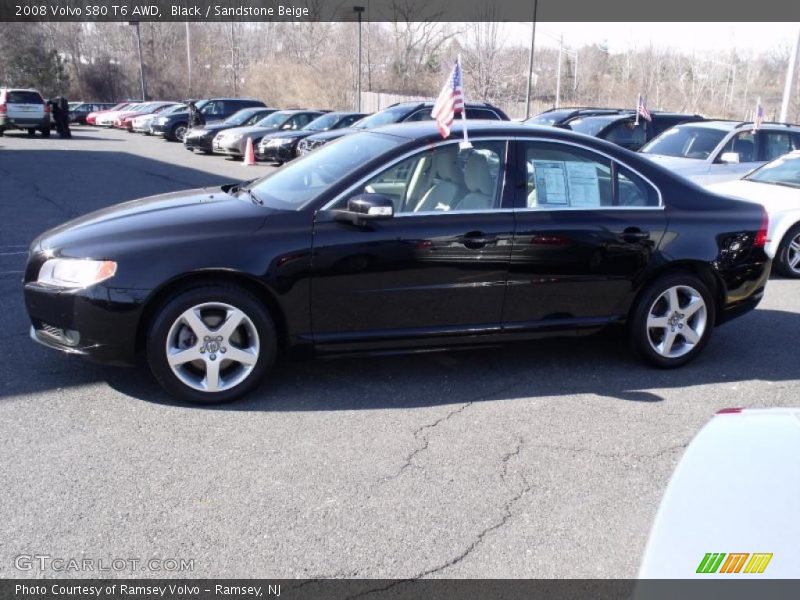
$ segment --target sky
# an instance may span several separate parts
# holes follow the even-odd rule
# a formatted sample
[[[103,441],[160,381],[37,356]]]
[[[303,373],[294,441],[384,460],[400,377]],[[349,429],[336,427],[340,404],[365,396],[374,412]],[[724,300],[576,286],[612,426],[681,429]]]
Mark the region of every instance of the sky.
[[[536,46],[557,46],[559,36],[563,33],[565,45],[574,47],[586,44],[606,42],[613,53],[637,47],[642,48],[652,44],[656,47],[681,49],[685,51],[724,50],[750,51],[763,52],[781,46],[790,47],[797,39],[800,23],[593,23],[565,23],[544,22],[537,23]],[[505,25],[510,40],[517,44],[529,44],[531,31],[528,23],[510,23]]]

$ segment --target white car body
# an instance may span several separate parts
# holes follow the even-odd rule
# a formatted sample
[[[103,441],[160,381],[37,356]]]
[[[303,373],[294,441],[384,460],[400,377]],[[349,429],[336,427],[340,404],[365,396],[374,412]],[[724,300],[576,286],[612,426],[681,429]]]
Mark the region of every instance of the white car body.
[[[115,120],[120,114],[128,112],[134,112],[138,107],[143,105],[140,103],[138,104],[134,104],[122,110],[114,111],[104,112],[97,116],[95,120],[95,126],[112,127]]]
[[[159,115],[157,113],[153,113],[134,118],[132,121],[132,130],[135,132],[145,133],[149,133],[150,129],[150,125],[153,120]]]
[[[751,157],[745,157],[739,162],[724,162],[722,158],[732,140],[743,134],[747,135],[753,132],[753,123],[738,123],[730,121],[707,121],[688,123],[676,126],[664,132],[641,149],[641,154],[656,163],[701,185],[706,185],[739,179],[756,168],[791,150],[800,148],[800,127],[768,123],[762,124],[758,130],[756,144]],[[722,134],[721,139],[705,158],[690,158],[657,154],[654,148],[651,152],[650,147],[664,140],[681,128],[690,128],[701,129]],[[775,153],[774,147],[762,142],[761,137],[774,134],[793,136],[791,145]]]
[[[726,580],[800,577],[800,409],[770,408],[721,411],[701,430],[687,448],[668,485],[648,540],[639,573],[639,579],[689,579]],[[713,559],[705,555],[723,554],[717,569],[698,572]],[[745,572],[759,565],[765,567],[759,572]],[[736,552],[744,556],[726,564]]]
[[[716,193],[741,199],[762,205],[767,211],[769,219],[768,232],[768,240],[764,249],[771,258],[775,258],[780,244],[787,231],[800,221],[800,189],[784,187],[743,179],[711,185],[707,188]]]

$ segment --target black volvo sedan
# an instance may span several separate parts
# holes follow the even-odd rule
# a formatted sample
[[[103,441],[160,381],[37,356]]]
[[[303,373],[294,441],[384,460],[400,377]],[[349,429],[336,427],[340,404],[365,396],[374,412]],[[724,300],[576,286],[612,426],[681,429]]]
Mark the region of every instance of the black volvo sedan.
[[[469,124],[470,146],[462,145],[460,123],[444,141],[432,122],[396,125],[348,136],[257,181],[139,199],[88,214],[47,232],[32,242],[23,287],[34,339],[52,348],[106,362],[128,364],[144,354],[156,379],[173,395],[195,402],[226,402],[248,391],[271,369],[279,352],[310,350],[320,353],[406,351],[555,336],[580,336],[616,323],[627,324],[633,350],[657,367],[676,367],[694,358],[707,343],[714,327],[757,306],[762,297],[771,266],[764,249],[768,221],[761,206],[717,196],[632,153],[604,141],[558,129],[475,120]]]

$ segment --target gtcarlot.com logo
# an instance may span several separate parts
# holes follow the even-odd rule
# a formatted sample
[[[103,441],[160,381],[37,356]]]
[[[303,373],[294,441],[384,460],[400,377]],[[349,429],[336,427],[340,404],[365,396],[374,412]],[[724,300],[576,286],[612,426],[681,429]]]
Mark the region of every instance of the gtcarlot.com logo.
[[[134,558],[121,558],[59,557],[43,554],[22,554],[15,557],[14,565],[17,570],[24,571],[36,570],[40,571],[69,572],[77,573],[86,572],[189,572],[194,571],[194,559],[172,558],[150,558],[146,559]]]
[[[773,557],[773,553],[706,553],[696,570],[697,573],[706,574],[736,574],[740,573],[751,574],[762,574]]]

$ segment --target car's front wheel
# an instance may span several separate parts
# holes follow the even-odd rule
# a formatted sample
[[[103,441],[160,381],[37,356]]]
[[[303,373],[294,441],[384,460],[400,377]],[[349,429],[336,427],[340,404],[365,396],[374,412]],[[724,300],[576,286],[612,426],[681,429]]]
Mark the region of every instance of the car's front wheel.
[[[188,129],[187,124],[179,123],[172,128],[170,137],[175,140],[179,142],[183,142]]]
[[[231,401],[253,389],[274,363],[277,349],[277,342],[275,326],[267,310],[258,300],[241,288],[228,285],[205,285],[186,290],[164,305],[153,320],[147,339],[147,358],[154,376],[169,393],[184,400],[197,403],[217,403]]]
[[[715,317],[715,306],[709,289],[701,279],[689,273],[675,273],[658,278],[642,293],[634,307],[629,325],[631,342],[635,352],[654,365],[665,369],[680,366],[695,358],[707,343],[713,328]]]
[[[781,274],[787,277],[794,278],[800,278],[800,224],[797,224],[785,234],[778,249],[776,259],[776,265]]]

